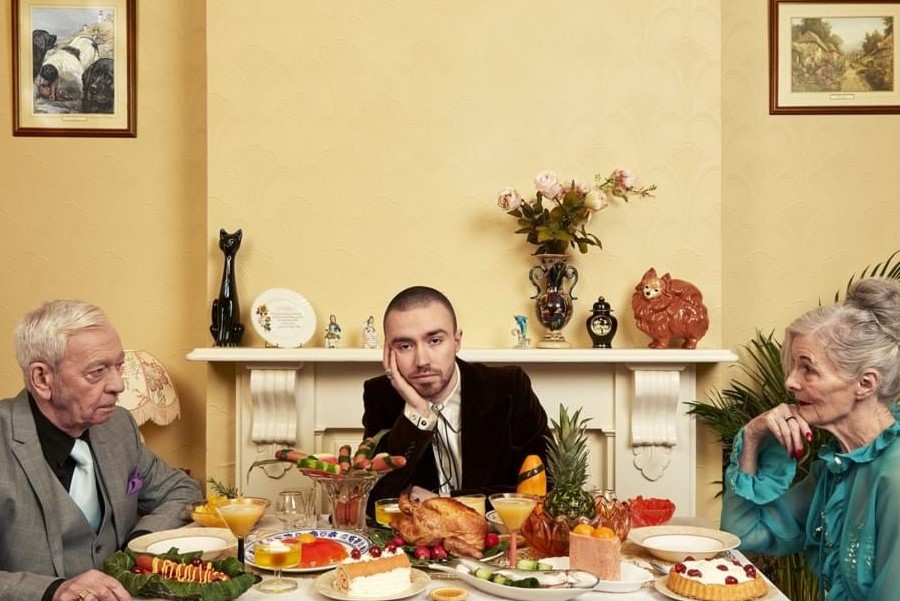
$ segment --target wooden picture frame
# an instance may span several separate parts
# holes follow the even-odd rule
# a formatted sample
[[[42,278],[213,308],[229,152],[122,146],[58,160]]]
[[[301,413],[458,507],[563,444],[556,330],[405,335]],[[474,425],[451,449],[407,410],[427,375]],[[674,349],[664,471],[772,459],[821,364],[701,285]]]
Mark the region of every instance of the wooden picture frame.
[[[27,136],[136,137],[136,51],[135,0],[12,0],[13,116],[13,136]]]
[[[898,48],[893,32],[894,24],[900,24],[900,2],[881,0],[858,1],[814,0],[769,0],[769,26],[770,114],[859,114],[900,113],[900,83],[897,78]]]

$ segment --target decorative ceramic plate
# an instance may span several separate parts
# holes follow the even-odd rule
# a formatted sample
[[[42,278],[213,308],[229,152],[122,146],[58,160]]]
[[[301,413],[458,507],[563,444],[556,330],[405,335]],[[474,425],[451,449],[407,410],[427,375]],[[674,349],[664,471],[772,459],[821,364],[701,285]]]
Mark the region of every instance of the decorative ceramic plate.
[[[202,551],[202,559],[209,560],[223,556],[236,549],[237,540],[228,528],[218,528],[200,527],[198,528],[182,528],[151,533],[132,539],[128,544],[128,548],[135,553],[142,553],[161,554],[167,552],[173,547],[177,548],[179,553]]]
[[[633,592],[639,590],[644,584],[653,580],[653,575],[648,571],[627,561],[622,560],[620,565],[621,573],[621,579],[616,581],[608,580],[601,580],[595,585],[594,590],[599,591],[617,593]],[[569,558],[564,556],[538,559],[539,563],[544,563],[549,565],[556,570],[566,570],[570,568]]]
[[[409,588],[401,592],[382,596],[366,596],[364,597],[346,594],[334,588],[333,585],[337,570],[333,570],[321,575],[315,580],[314,589],[321,594],[327,597],[341,601],[389,601],[406,598],[415,595],[424,590],[430,581],[430,577],[419,569],[411,568],[411,577],[412,581]]]
[[[733,534],[719,530],[705,528],[685,526],[655,526],[632,529],[628,535],[628,539],[640,546],[645,548],[653,555],[664,560],[674,562],[682,561],[688,556],[698,559],[710,559],[725,551],[733,549],[739,546],[741,540]]]
[[[282,348],[299,348],[311,338],[316,328],[316,317],[312,306],[306,298],[289,289],[275,288],[265,291],[256,298],[251,309],[251,318],[253,326],[258,335],[270,345]]]
[[[440,571],[450,573],[477,589],[494,596],[519,601],[566,601],[582,594],[592,592],[597,579],[591,576],[591,581],[586,583],[584,588],[547,587],[543,588],[522,588],[513,586],[503,585],[477,577],[473,574],[447,565],[437,564],[431,564],[431,568]]]
[[[356,533],[341,530],[325,529],[302,529],[276,533],[254,540],[248,544],[245,550],[245,563],[261,569],[271,569],[264,566],[259,566],[254,563],[254,549],[257,544],[270,542],[286,538],[296,538],[302,534],[307,533],[311,534],[317,538],[334,541],[343,547],[348,556],[353,549],[357,549],[364,554],[372,544],[370,539]],[[338,562],[332,562],[327,564],[308,567],[285,567],[282,571],[286,573],[305,573],[320,572],[332,569]]]
[[[655,589],[666,597],[680,601],[695,601],[697,600],[682,596],[668,589],[667,584],[667,576],[664,576],[657,579],[654,583]],[[772,601],[780,598],[779,591],[772,586],[771,584],[767,583],[767,592],[764,596],[755,598],[753,601]]]

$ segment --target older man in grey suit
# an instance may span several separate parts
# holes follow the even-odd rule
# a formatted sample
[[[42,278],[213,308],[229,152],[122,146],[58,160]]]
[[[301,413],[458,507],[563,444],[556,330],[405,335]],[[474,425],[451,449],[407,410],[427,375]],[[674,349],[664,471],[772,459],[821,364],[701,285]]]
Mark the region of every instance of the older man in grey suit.
[[[0,402],[0,600],[90,601],[129,600],[131,595],[113,578],[100,571],[104,560],[138,533],[178,527],[187,523],[185,504],[203,498],[199,485],[183,472],[168,465],[143,446],[140,434],[129,412],[116,405],[118,394],[124,389],[121,373],[124,357],[120,338],[100,308],[78,301],[53,301],[36,308],[22,319],[15,331],[16,355],[24,376],[26,389],[13,398]],[[84,488],[92,499],[85,504],[74,491],[74,481],[91,483]],[[85,448],[85,459],[72,458],[77,448]]]

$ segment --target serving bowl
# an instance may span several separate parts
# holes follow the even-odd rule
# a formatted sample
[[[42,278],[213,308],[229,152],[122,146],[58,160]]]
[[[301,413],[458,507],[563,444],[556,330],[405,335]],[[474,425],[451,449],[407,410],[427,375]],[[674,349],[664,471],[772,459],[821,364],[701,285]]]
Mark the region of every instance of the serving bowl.
[[[710,559],[725,551],[738,547],[740,543],[739,537],[724,531],[706,528],[683,526],[657,526],[632,529],[627,538],[634,543],[648,550],[654,556],[665,561],[676,562],[684,561],[688,556],[697,559]]]
[[[226,524],[216,510],[214,505],[207,501],[197,501],[192,503],[188,504],[187,509],[191,516],[194,522],[206,527],[227,528]]]

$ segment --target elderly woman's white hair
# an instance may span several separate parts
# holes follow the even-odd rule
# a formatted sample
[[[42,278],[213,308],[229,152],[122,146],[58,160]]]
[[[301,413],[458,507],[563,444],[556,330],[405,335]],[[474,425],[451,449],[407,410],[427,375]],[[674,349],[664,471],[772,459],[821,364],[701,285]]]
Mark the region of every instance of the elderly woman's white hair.
[[[900,289],[896,281],[879,278],[868,278],[856,282],[850,289],[844,302],[823,306],[810,311],[796,319],[786,330],[782,354],[782,363],[786,376],[790,371],[791,349],[795,336],[808,335],[818,340],[826,356],[842,376],[848,379],[856,378],[867,369],[873,369],[880,374],[880,384],[876,394],[881,401],[894,401],[900,394]]]

